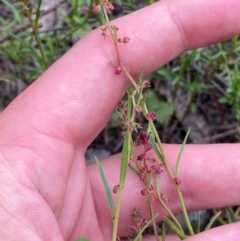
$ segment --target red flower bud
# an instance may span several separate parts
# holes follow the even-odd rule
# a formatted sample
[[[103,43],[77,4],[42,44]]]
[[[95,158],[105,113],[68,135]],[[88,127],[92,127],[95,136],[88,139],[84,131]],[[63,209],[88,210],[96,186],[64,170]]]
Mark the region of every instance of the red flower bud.
[[[115,185],[117,186],[114,186],[113,191],[114,194],[117,194],[119,189],[119,185]]]
[[[115,73],[116,75],[120,75],[122,70],[121,69],[120,65],[119,67],[118,65],[115,69]]]
[[[182,181],[178,178],[176,177],[175,176],[174,181],[177,186],[180,186],[181,182]]]
[[[99,5],[97,5],[93,7],[93,12],[95,13],[99,13],[101,9],[101,6]]]
[[[126,37],[123,38],[123,43],[125,44],[129,42],[130,40],[130,38]]]
[[[154,121],[156,118],[157,117],[155,112],[148,112],[146,116],[147,118],[148,119]]]
[[[151,82],[149,80],[145,80],[147,81],[144,81],[143,87],[146,88],[150,88],[151,86]]]

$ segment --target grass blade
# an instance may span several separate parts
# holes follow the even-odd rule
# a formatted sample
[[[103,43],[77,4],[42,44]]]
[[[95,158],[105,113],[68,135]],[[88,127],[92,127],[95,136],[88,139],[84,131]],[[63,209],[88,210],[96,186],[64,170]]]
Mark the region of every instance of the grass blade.
[[[191,127],[190,127],[187,132],[182,145],[177,159],[176,166],[176,172],[175,176],[178,177],[179,169],[179,164],[181,159],[182,153],[186,143],[188,137],[191,129]]]
[[[197,220],[196,233],[200,233],[201,223],[201,218],[200,211],[198,211],[197,214]]]
[[[105,190],[108,202],[111,212],[112,216],[113,219],[114,217],[114,212],[115,208],[114,207],[114,203],[112,198],[112,194],[109,186],[107,180],[103,171],[103,169],[100,162],[97,158],[96,156],[95,159],[95,160],[97,164],[98,168],[102,181],[104,185]]]
[[[167,217],[163,217],[165,218],[163,219],[166,224],[172,229],[172,231],[176,233],[176,235],[178,235],[181,240],[185,239],[186,237],[184,233],[169,219]]]
[[[163,162],[163,158],[156,144],[154,133],[152,131],[148,134],[150,134],[150,143],[152,146],[153,150],[157,156],[160,161]]]
[[[130,131],[126,131],[124,138],[124,141],[122,155],[121,165],[120,178],[120,185],[123,185],[126,177],[127,169],[130,156],[131,150],[130,143],[131,145],[131,133]]]
[[[162,241],[165,241],[166,239],[166,232],[165,223],[163,223],[162,226]]]
[[[220,211],[216,213],[210,220],[205,229],[205,231],[210,229],[211,228],[213,224],[220,215],[221,213],[221,211]]]

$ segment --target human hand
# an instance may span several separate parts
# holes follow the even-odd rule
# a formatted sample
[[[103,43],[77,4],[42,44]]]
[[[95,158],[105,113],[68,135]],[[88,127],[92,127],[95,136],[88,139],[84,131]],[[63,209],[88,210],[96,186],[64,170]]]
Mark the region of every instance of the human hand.
[[[18,97],[10,105],[0,116],[1,137],[0,142],[1,163],[0,168],[0,205],[1,209],[0,224],[0,240],[73,240],[81,236],[87,237],[93,240],[111,240],[112,221],[98,171],[95,165],[86,166],[84,156],[87,147],[106,124],[117,103],[130,85],[123,75],[116,77],[108,63],[115,57],[115,51],[110,39],[103,40],[98,29],[83,38],[66,54],[52,66],[33,84]],[[133,77],[137,75],[142,66],[148,63],[145,70],[147,75],[185,50],[200,47],[228,39],[240,32],[240,2],[236,0],[223,1],[219,0],[208,1],[204,0],[184,1],[163,0],[149,7],[117,20],[113,23],[132,41],[121,49],[121,55]],[[182,158],[180,175],[182,182],[181,188],[188,210],[236,205],[240,204],[239,187],[240,179],[239,145],[231,144],[227,145],[187,145]],[[130,171],[126,181],[119,231],[119,236],[129,234],[132,222],[130,213],[136,205],[147,215],[144,200],[139,193],[141,184]],[[190,238],[191,241],[206,240],[238,240],[240,227],[237,223],[208,231]],[[119,161],[118,156],[113,156],[102,162],[111,187],[118,183]],[[167,178],[162,183],[162,190],[168,193],[171,209],[176,213],[180,211],[180,206]],[[176,144],[164,146],[170,164],[174,165],[179,148]],[[154,207],[159,213],[159,221],[165,214],[159,204]],[[153,240],[150,236],[145,240]]]

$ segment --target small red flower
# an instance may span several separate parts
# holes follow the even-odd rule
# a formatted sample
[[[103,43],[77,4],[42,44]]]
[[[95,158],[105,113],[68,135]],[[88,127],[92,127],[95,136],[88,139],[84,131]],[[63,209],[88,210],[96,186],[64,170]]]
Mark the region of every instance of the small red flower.
[[[143,145],[146,146],[149,144],[149,140],[150,136],[148,135],[147,134],[145,131],[140,131],[139,135],[137,141],[138,139],[138,143]]]
[[[107,27],[103,27],[102,29],[101,27],[102,32],[101,36],[102,36],[104,40],[105,40],[108,35],[108,31]]]
[[[124,43],[125,44],[129,42],[130,40],[130,38],[126,37],[122,37],[124,38],[118,38],[118,42],[120,43]]]
[[[151,200],[154,202],[156,199],[157,201],[157,195],[153,193],[153,194],[150,195]]]
[[[83,7],[82,5],[81,11],[83,14],[87,14],[89,10],[89,7],[85,5]]]
[[[119,101],[117,106],[117,110],[121,112],[121,110],[123,110],[125,105],[123,101]]]
[[[93,7],[93,12],[95,13],[99,13],[101,9],[101,6],[99,5],[97,5]]]
[[[147,118],[148,119],[154,121],[155,120],[157,116],[155,112],[148,112],[146,116]]]
[[[115,69],[115,73],[116,75],[120,75],[122,71],[120,66],[117,66]]]
[[[114,194],[117,194],[119,189],[119,185],[115,185],[117,186],[114,186],[113,191]]]
[[[162,162],[161,164],[157,165],[155,171],[157,171],[155,172],[159,174],[163,172],[165,167],[165,166]]]
[[[139,154],[141,155],[137,156],[137,160],[140,161],[142,161],[144,158],[145,154]]]
[[[148,195],[149,193],[148,189],[146,188],[142,190],[141,189],[141,194],[144,195]]]
[[[123,118],[122,117],[118,117],[117,120],[121,123],[123,123]]]
[[[150,88],[151,86],[151,82],[149,80],[145,80],[147,81],[144,81],[143,87],[146,88]]]
[[[161,198],[165,203],[169,203],[169,199],[166,194],[161,194]]]
[[[140,180],[144,182],[145,182],[147,177],[145,172],[142,172],[140,175]]]
[[[175,177],[174,180],[174,181],[177,186],[180,186],[181,182],[182,182],[179,178]]]
[[[123,43],[125,44],[129,42],[130,40],[130,38],[126,37],[123,38]]]

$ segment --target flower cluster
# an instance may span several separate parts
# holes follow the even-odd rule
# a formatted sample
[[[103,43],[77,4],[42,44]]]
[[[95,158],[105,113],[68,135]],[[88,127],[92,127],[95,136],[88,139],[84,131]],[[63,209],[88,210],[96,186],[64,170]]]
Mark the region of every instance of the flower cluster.
[[[98,13],[100,12],[102,7],[103,7],[109,15],[111,12],[114,8],[114,7],[111,2],[108,1],[108,0],[104,0],[98,5],[93,6],[93,11],[94,13]]]
[[[137,141],[138,143],[143,145],[145,149],[145,152],[150,151],[148,150],[152,149],[152,146],[149,142],[150,138],[150,134],[149,136],[145,131],[141,130],[137,139]]]
[[[136,226],[134,228],[132,225],[132,230],[137,233],[141,230],[141,228],[145,226],[147,224],[148,220],[143,218],[141,214],[141,212],[140,208],[136,207],[132,212],[132,217],[134,221]]]
[[[152,201],[153,201],[157,200],[157,196],[154,189],[152,185],[148,186],[150,187],[147,187],[141,191],[141,194],[145,196],[145,195],[149,196]]]

